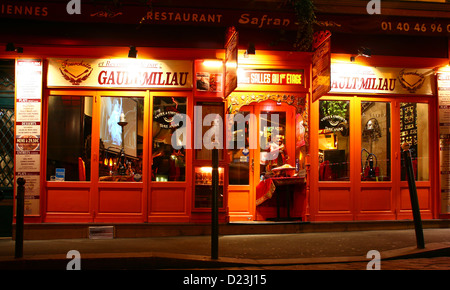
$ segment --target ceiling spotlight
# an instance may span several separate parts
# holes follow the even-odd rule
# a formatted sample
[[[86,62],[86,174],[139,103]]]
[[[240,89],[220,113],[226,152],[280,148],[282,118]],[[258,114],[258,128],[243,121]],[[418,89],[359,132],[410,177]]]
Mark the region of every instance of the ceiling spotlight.
[[[137,56],[137,51],[135,46],[130,46],[129,52],[128,54],[128,58],[136,58]]]
[[[371,54],[371,49],[369,48],[361,47],[359,51],[358,50],[358,55],[361,56],[367,57],[371,57],[372,53]]]
[[[14,47],[16,46],[12,43],[7,43],[6,48],[5,52],[6,51],[14,52],[12,51],[19,53],[23,53],[23,48],[21,47]]]
[[[6,47],[6,51],[15,51],[15,47],[13,43],[7,43]]]
[[[244,54],[244,57],[248,57],[248,55],[255,55],[256,53],[255,47],[254,43],[249,43],[248,47]]]
[[[350,58],[350,62],[355,62],[357,57],[363,56],[364,57],[370,58],[372,54],[372,53],[370,48],[362,47],[358,50],[358,54],[355,56],[351,56]]]

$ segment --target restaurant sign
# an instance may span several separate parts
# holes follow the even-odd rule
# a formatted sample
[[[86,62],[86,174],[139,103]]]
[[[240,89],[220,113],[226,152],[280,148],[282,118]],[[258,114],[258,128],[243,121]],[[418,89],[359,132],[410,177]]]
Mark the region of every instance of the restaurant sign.
[[[404,94],[429,95],[433,95],[432,84],[432,78],[434,74],[434,69],[397,68],[375,67],[363,66],[355,64],[345,63],[332,63],[331,68],[331,88],[330,93],[357,93],[364,94],[368,93],[387,94]]]
[[[49,62],[47,83],[48,87],[81,87],[104,88],[192,88],[192,61],[180,60],[162,60],[128,59],[78,59],[56,58],[51,58],[47,61]]]
[[[238,80],[239,84],[265,85],[295,85],[304,87],[304,70],[281,71],[271,70],[272,71],[256,70],[244,70],[239,74],[239,78]]]

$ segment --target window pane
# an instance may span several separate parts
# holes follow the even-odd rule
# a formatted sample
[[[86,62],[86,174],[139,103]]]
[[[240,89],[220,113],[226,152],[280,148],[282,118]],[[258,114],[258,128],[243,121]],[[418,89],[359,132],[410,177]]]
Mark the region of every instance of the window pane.
[[[380,102],[361,102],[361,128],[362,132],[361,145],[361,181],[387,181],[391,180],[390,176],[391,172],[390,151],[391,151],[390,120],[390,103]]]
[[[261,178],[270,177],[273,168],[287,164],[286,137],[286,112],[277,112],[261,111],[259,116],[260,124],[260,130],[259,134],[260,142],[260,174]]]
[[[413,169],[415,175],[415,179],[419,181],[429,180],[429,150],[428,121],[428,104],[416,103],[400,103],[400,145],[406,142],[410,144],[410,150],[412,159]],[[407,174],[404,167],[403,154],[402,154],[402,167],[401,180],[407,180]]]
[[[186,140],[182,139],[186,136],[181,135],[176,138],[178,144],[174,144],[177,149],[172,146],[172,136],[183,123],[179,123],[176,127],[170,124],[174,117],[179,114],[186,115],[186,98],[174,97],[154,97],[153,101],[152,154],[153,161],[152,164],[152,181],[185,181],[185,150]]]
[[[319,160],[320,164],[319,169],[319,181],[349,181],[349,141],[350,143],[349,134],[350,130],[349,123],[350,105],[349,101],[319,101]]]
[[[49,96],[48,113],[47,156],[47,180],[74,181],[90,181],[91,145],[92,119],[92,97],[78,96]]]
[[[195,155],[196,160],[212,160],[212,150],[215,143],[219,144],[219,148],[223,148],[223,131],[224,109],[224,103],[220,102],[197,102],[194,114],[196,119],[194,124],[201,124],[201,128],[198,126],[194,128],[195,140],[194,139]],[[219,160],[223,160],[223,149],[218,149]],[[196,147],[200,148],[199,143],[201,143],[201,150]]]
[[[229,184],[234,185],[249,185],[249,158],[250,154],[249,145],[249,121],[250,113],[244,111],[233,115],[234,117],[234,122],[230,119],[228,125],[227,134],[231,134],[227,148],[229,148],[228,153],[230,159],[229,170]]]
[[[99,171],[99,181],[122,181],[137,182],[142,181],[143,122],[144,98],[120,97],[101,97],[100,134],[100,143],[99,154],[100,158]]]

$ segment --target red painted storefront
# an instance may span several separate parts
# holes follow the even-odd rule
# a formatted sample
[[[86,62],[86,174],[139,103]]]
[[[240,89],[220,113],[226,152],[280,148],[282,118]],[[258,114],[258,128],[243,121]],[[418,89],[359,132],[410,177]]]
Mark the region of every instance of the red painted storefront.
[[[2,58],[37,59],[42,61],[42,88],[40,134],[39,184],[38,197],[32,202],[25,220],[31,223],[200,223],[210,221],[210,149],[196,146],[194,139],[204,136],[212,126],[202,122],[208,113],[218,114],[226,121],[226,114],[237,113],[253,118],[245,119],[243,128],[222,126],[224,136],[241,134],[249,143],[239,150],[219,150],[220,219],[222,223],[240,221],[259,221],[277,218],[276,197],[292,191],[289,216],[306,221],[389,220],[412,219],[407,182],[402,172],[400,143],[407,137],[417,141],[417,184],[422,219],[448,218],[447,209],[442,205],[439,145],[438,88],[435,72],[449,63],[447,58],[404,56],[373,56],[369,58],[358,57],[355,62],[350,62],[351,54],[331,53],[331,88],[322,95],[316,95],[313,81],[316,77],[314,53],[283,50],[258,49],[255,55],[244,56],[245,46],[240,44],[238,54],[238,84],[228,96],[226,92],[225,48],[205,48],[137,46],[139,60],[143,60],[147,68],[154,63],[165,68],[165,82],[153,80],[143,85],[124,81],[117,73],[117,67],[134,63],[127,58],[129,46],[24,44],[24,54],[2,53]],[[117,99],[122,106],[130,106],[135,122],[133,153],[124,150],[133,174],[118,174],[119,147],[106,142],[104,132],[108,122],[104,108],[112,109]],[[164,151],[177,128],[169,126],[164,117],[173,117],[176,111],[189,117],[187,132],[180,141],[189,148]],[[280,138],[284,148],[282,162],[275,165],[264,160],[266,149],[261,149],[274,128],[281,129]],[[284,165],[294,168],[286,171],[291,178],[274,177],[266,170]],[[406,112],[416,126],[415,136],[404,128]],[[279,126],[262,124],[261,119],[276,116],[282,119]],[[77,116],[76,123],[58,121],[61,115]],[[64,181],[57,181],[56,168],[64,168]],[[366,128],[370,119],[376,119],[379,129]],[[378,164],[370,169],[368,156],[376,156]],[[425,83],[419,88],[414,88],[415,76]],[[361,71],[373,77],[373,84],[361,76]],[[281,219],[288,214],[285,206],[280,206]],[[209,88],[201,87],[205,76],[209,81]],[[95,69],[83,76],[85,65]],[[68,150],[72,142],[79,143],[76,150]],[[282,79],[282,75],[289,75],[289,81]],[[367,170],[377,171],[369,176]],[[109,68],[104,64],[111,60]]]

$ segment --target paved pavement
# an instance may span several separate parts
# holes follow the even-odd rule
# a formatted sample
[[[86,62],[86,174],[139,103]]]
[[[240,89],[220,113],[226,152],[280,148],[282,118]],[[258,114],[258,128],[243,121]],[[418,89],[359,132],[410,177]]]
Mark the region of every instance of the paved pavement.
[[[284,234],[228,235],[219,237],[219,259],[211,259],[211,236],[189,236],[138,238],[95,239],[24,240],[23,258],[14,258],[15,242],[9,238],[0,239],[0,269],[66,269],[74,256],[67,257],[68,251],[75,250],[80,254],[81,270],[100,269],[207,269],[252,270],[341,269],[364,270],[368,264],[377,264],[376,256],[367,256],[369,251],[376,250],[380,255],[380,269],[394,269],[450,269],[450,228],[424,229],[425,249],[418,249],[414,229],[398,230],[386,230]]]

